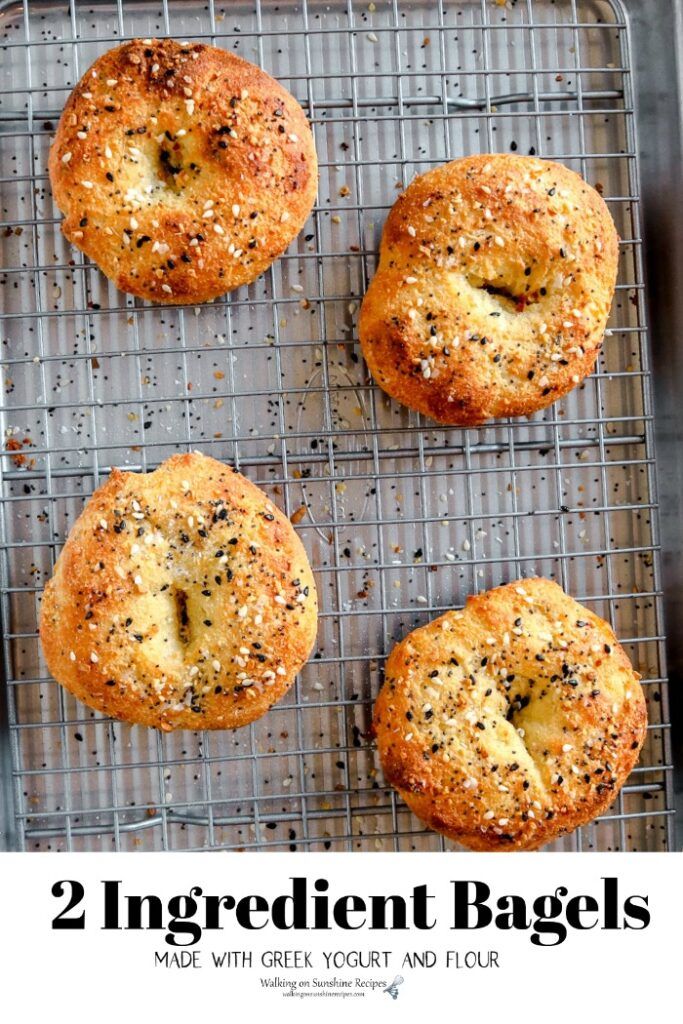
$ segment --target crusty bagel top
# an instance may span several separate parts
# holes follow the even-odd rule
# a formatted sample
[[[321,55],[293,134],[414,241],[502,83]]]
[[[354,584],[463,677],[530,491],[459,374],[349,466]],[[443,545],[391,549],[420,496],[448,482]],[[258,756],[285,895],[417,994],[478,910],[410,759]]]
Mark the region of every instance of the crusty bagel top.
[[[376,703],[374,725],[385,777],[399,790],[412,810],[432,827],[473,849],[533,849],[595,817],[612,802],[637,759],[646,731],[645,703],[639,679],[609,625],[546,579],[524,579],[469,598],[463,611],[452,611],[410,634],[393,649],[386,665],[386,679]]]
[[[317,187],[317,162],[311,130],[300,106],[287,90],[259,68],[227,51],[198,43],[183,44],[168,40],[134,40],[101,55],[73,90],[62,113],[48,164],[55,201],[65,216],[62,227],[65,236],[90,257],[123,290],[151,300],[174,303],[207,301],[259,276],[299,232],[313,204]]]
[[[416,178],[395,203],[384,226],[378,268],[362,304],[359,336],[369,368],[379,385],[398,401],[445,424],[479,424],[492,417],[527,415],[546,406],[576,386],[592,370],[601,344],[616,282],[619,238],[604,200],[578,174],[559,164],[534,158],[495,154],[466,157],[436,168]]]
[[[149,475],[114,470],[107,482],[93,494],[73,527],[43,595],[40,634],[45,659],[54,677],[85,703],[116,718],[162,728],[233,728],[257,719],[287,691],[310,652],[316,635],[317,611],[316,589],[306,554],[290,522],[253,483],[216,460],[196,454],[174,456]]]

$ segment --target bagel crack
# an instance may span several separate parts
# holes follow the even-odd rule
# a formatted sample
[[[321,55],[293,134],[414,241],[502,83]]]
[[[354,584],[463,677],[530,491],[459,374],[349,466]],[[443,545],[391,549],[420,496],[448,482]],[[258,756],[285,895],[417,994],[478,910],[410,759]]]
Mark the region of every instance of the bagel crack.
[[[510,742],[521,746],[521,751],[511,749],[511,754],[514,759],[511,763],[517,770],[521,768],[528,778],[529,783],[533,782],[536,788],[536,810],[542,810],[543,806],[538,798],[547,799],[549,788],[532,750],[526,740],[528,719],[524,714],[533,701],[533,691],[536,680],[525,680],[522,686],[517,678],[515,690],[504,691],[507,707],[504,720],[506,731],[513,730],[514,737]]]

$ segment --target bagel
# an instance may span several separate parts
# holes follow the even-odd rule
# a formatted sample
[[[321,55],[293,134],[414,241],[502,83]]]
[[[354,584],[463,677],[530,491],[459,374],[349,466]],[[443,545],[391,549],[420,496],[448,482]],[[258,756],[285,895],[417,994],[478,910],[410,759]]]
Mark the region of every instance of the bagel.
[[[317,162],[312,133],[303,110],[286,89],[259,68],[224,50],[198,43],[180,43],[168,40],[134,40],[101,55],[72,91],[61,117],[49,158],[49,173],[55,202],[64,215],[62,230],[66,238],[92,259],[121,290],[159,303],[196,303],[208,301],[259,277],[300,232],[314,202],[317,186]]]
[[[556,163],[528,157],[494,154],[462,158],[418,176],[394,204],[383,231],[378,268],[363,301],[358,331],[365,359],[376,384],[401,403],[447,425],[476,425],[496,417],[526,416],[551,404],[581,382],[593,370],[601,344],[615,287],[618,257],[618,235],[604,200],[578,174]]]
[[[316,635],[317,599],[312,573],[303,547],[290,522],[253,483],[216,460],[197,454],[174,455],[149,475],[113,470],[107,482],[92,495],[71,531],[44,592],[40,617],[40,636],[45,659],[54,678],[85,704],[114,718],[162,729],[224,729],[242,726],[260,717],[286,693],[310,652]]]
[[[637,760],[647,730],[645,703],[638,677],[608,624],[564,593],[556,583],[538,578],[521,580],[469,598],[464,611],[452,611],[408,635],[391,653],[386,665],[385,682],[376,701],[373,726],[385,779],[399,791],[409,808],[431,828],[474,850],[533,850],[593,819],[611,804]]]

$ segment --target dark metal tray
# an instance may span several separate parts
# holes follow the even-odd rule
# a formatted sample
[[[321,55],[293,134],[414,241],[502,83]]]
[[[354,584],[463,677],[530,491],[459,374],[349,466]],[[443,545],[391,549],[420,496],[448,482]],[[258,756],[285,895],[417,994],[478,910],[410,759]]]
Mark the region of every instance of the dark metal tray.
[[[13,849],[441,849],[450,845],[420,825],[385,785],[366,735],[384,658],[396,638],[473,592],[524,574],[548,574],[611,621],[644,679],[651,721],[643,758],[609,814],[554,846],[559,849],[663,850],[673,848],[674,764],[665,662],[665,613],[669,614],[673,673],[680,675],[678,614],[681,610],[681,356],[674,328],[681,299],[674,277],[681,242],[679,101],[673,41],[679,4],[625,4],[604,0],[424,2],[323,0],[239,2],[0,2],[1,300],[0,606],[6,696],[0,740],[6,822],[0,842]],[[256,725],[235,733],[162,735],[105,720],[75,701],[47,676],[35,631],[40,597],[55,557],[86,497],[115,464],[147,470],[178,449],[197,448],[231,462],[260,484],[289,515],[305,509],[297,525],[317,573],[322,613],[317,651],[286,700]],[[602,189],[622,237],[618,291],[599,369],[583,386],[539,416],[469,430],[443,430],[387,400],[369,381],[356,341],[357,306],[374,267],[380,228],[398,190],[417,172],[466,152],[514,149],[560,159]],[[124,37],[162,35],[210,40],[263,65],[297,95],[312,119],[321,166],[319,201],[307,227],[282,260],[255,284],[202,309],[149,307],[119,293],[62,239],[46,176],[46,158],[56,120],[71,86],[100,52]]]

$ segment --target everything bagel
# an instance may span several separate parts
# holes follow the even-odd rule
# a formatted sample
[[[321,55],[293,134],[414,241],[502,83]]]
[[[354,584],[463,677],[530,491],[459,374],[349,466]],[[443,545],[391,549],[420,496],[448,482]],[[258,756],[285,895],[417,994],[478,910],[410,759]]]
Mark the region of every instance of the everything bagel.
[[[440,166],[416,178],[394,204],[383,231],[378,268],[362,304],[359,331],[364,357],[376,383],[399,402],[447,425],[477,425],[493,417],[528,415],[549,405],[576,386],[592,371],[601,345],[615,287],[619,238],[604,201],[580,176],[562,165],[534,158],[497,154],[471,156]]]
[[[42,597],[39,638],[51,674],[86,705],[113,717],[169,731],[177,728],[228,729],[255,721],[286,693],[310,652],[316,635],[317,597],[308,558],[290,522],[254,484],[218,461],[195,453],[174,456],[149,475],[113,470],[107,482],[92,495],[71,531]]]
[[[413,812],[430,827],[475,850],[528,850],[537,848],[593,819],[611,804],[637,760],[648,726],[640,681],[609,625],[563,592],[557,584],[544,579],[526,579],[468,598],[465,610],[448,613],[412,633],[394,648],[386,664],[385,682],[375,704],[374,728],[385,777],[399,792]]]
[[[71,93],[61,117],[48,162],[54,199],[65,217],[61,228],[67,239],[88,255],[121,290],[157,302],[196,303],[210,300],[258,277],[286,248],[301,229],[313,205],[317,187],[317,160],[311,131],[300,105],[279,83],[251,63],[216,47],[170,40],[134,40],[100,56]]]

